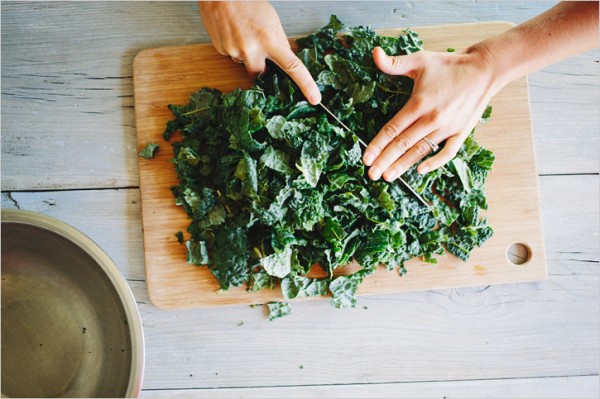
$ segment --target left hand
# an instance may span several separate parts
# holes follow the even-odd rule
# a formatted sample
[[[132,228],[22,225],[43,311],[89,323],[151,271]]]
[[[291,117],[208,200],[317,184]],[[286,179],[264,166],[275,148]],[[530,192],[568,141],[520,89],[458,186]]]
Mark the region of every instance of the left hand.
[[[418,172],[423,173],[436,169],[453,159],[464,141],[475,126],[492,96],[499,90],[502,84],[495,80],[493,59],[487,51],[476,51],[464,53],[450,53],[421,51],[412,54],[394,57],[386,55],[382,48],[375,48],[373,52],[374,61],[382,72],[394,75],[406,75],[414,79],[413,93],[406,104],[381,130],[366,148],[363,157],[365,165],[370,166],[368,174],[371,179],[376,180],[383,176],[386,181],[393,181],[412,166],[431,152],[433,148],[422,138],[426,137],[434,143],[439,144],[445,140],[445,145],[439,152],[419,165]]]

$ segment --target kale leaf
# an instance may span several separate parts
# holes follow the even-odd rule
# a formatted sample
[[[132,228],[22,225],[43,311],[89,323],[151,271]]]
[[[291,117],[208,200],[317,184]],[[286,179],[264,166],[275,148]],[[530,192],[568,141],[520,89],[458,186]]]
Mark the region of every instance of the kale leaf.
[[[139,156],[140,156],[146,159],[150,159],[154,158],[160,147],[157,144],[153,143],[149,143],[146,147],[139,152]]]
[[[291,314],[291,308],[289,304],[290,303],[280,302],[267,303],[269,311],[269,322],[274,320]]]

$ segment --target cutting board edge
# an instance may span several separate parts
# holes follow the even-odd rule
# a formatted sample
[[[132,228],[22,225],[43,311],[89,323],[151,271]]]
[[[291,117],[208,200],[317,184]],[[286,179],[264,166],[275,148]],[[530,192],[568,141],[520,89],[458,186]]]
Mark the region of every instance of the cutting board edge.
[[[278,289],[275,289],[272,296],[265,300],[249,292],[248,301],[245,297],[242,300],[236,299],[235,302],[222,302],[224,303],[205,301],[201,302],[187,301],[183,303],[180,301],[172,301],[159,299],[148,290],[149,298],[152,305],[161,310],[192,309],[224,308],[238,306],[252,306],[250,305],[262,306],[274,302],[286,302],[291,304],[300,303],[307,301],[331,301],[331,294],[323,296],[305,297],[288,300],[282,296],[275,295]],[[359,300],[379,295],[399,295],[418,292],[436,291],[452,289],[460,289],[476,287],[487,287],[506,286],[518,284],[525,284],[548,281],[548,276],[547,269],[543,272],[536,276],[530,276],[525,279],[511,280],[496,282],[490,284],[484,283],[472,284],[474,283],[458,284],[450,288],[446,286],[440,285],[425,289],[419,288],[410,288],[399,290],[386,290],[379,292],[375,292],[357,293],[357,299]],[[214,292],[213,295],[227,295],[227,293],[221,294]]]

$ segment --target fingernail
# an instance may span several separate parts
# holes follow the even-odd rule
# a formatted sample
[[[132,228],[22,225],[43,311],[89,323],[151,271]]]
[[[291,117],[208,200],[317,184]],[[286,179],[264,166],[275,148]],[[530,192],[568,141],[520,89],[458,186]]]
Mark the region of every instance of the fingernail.
[[[418,168],[418,172],[421,174],[425,174],[429,172],[430,169],[428,165],[424,164],[421,164]]]
[[[317,105],[321,102],[322,98],[320,92],[317,94],[311,94],[309,100],[309,102],[313,105]]]
[[[365,165],[369,166],[373,163],[374,159],[374,155],[370,153],[365,153],[363,157],[363,162],[364,160]]]
[[[373,180],[377,180],[381,177],[381,173],[382,173],[381,169],[377,168],[372,168],[369,174]]]

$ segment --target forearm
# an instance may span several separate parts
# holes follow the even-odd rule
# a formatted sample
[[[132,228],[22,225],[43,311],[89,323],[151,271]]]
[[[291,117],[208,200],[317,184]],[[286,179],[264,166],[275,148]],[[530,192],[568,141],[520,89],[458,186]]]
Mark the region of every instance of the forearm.
[[[598,2],[562,2],[544,13],[499,35],[476,44],[467,50],[467,53],[481,56],[490,65],[495,76],[494,80],[498,89],[511,81],[543,67],[591,49],[598,46]]]

